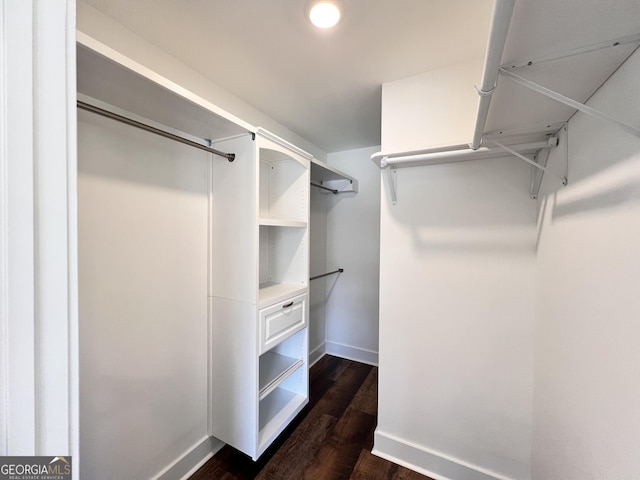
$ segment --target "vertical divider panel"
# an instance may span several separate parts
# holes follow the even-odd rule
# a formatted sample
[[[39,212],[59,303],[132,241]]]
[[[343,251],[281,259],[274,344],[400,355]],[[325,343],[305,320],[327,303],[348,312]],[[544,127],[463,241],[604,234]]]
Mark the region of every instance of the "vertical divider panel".
[[[212,257],[210,264],[211,295],[236,300],[255,303],[257,284],[258,227],[256,222],[257,214],[257,202],[255,195],[257,184],[254,151],[255,145],[250,135],[246,135],[214,143],[215,148],[236,153],[236,158],[232,163],[218,157],[213,160],[212,185],[212,206],[211,219],[212,237],[211,241]]]

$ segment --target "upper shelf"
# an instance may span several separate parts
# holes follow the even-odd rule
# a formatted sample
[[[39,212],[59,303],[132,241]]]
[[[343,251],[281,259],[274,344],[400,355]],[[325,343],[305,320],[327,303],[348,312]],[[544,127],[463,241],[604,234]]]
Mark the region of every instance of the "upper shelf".
[[[569,2],[558,2],[554,0],[538,0],[534,2],[516,2],[502,58],[502,67],[527,79],[579,102],[585,102],[629,56],[638,47],[639,41],[626,43],[623,39],[640,33],[640,11],[637,0],[620,0],[612,3],[599,0],[585,0]],[[532,141],[532,135],[539,134],[537,138],[544,138],[544,134],[555,133],[575,113],[575,109],[535,92],[501,76],[492,99],[484,134],[486,138],[499,138],[502,143]]]
[[[314,158],[311,161],[311,172],[310,176],[312,184],[320,185],[328,189],[337,191],[337,193],[358,192],[358,181],[352,177],[325,163],[319,161]]]
[[[110,106],[200,139],[215,140],[255,131],[254,127],[151,70],[86,35],[78,32],[77,42],[77,85],[78,93],[104,103]]]

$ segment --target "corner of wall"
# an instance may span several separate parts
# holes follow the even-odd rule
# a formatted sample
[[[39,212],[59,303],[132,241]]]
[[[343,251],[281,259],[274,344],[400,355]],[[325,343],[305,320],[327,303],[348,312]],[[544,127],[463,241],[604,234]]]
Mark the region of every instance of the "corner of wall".
[[[474,129],[478,97],[473,85],[481,78],[484,57],[478,56],[465,61],[422,74],[396,81],[383,84],[382,89],[382,150],[387,151],[406,151],[437,146],[461,144],[471,141]]]
[[[326,348],[327,353],[372,365],[378,365],[379,326],[380,194],[380,175],[378,167],[371,161],[371,155],[378,151],[378,145],[333,153],[328,156],[328,163],[358,180],[359,192],[325,196],[329,205],[327,215],[327,265],[328,269],[343,268],[344,272],[326,281],[327,323]]]
[[[456,480],[460,479],[471,480],[515,480],[458,459],[407,441],[383,432],[378,428],[375,432],[373,454],[416,471],[435,480]]]
[[[153,480],[174,480],[176,479],[187,480],[225,445],[224,443],[214,437],[207,437],[195,444],[182,455],[160,472]]]
[[[545,177],[539,215],[536,281],[535,355],[532,459],[533,478],[589,478],[636,479],[640,470],[640,457],[636,454],[640,436],[638,365],[640,361],[637,339],[640,334],[640,300],[637,294],[640,232],[640,140],[611,124],[579,112],[568,122],[568,133],[561,138],[560,148],[566,148],[570,169],[568,186],[558,189],[553,179]],[[588,106],[607,112],[617,118],[637,125],[640,105],[640,50],[636,50],[587,102]],[[549,156],[548,168],[564,169],[561,149]]]

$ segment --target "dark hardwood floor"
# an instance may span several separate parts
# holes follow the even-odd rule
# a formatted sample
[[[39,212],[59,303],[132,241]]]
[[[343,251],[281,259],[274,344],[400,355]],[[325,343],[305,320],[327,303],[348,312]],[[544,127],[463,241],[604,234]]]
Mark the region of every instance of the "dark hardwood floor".
[[[192,480],[239,480],[252,479],[275,480],[299,480],[303,479],[336,480],[346,479],[359,480],[430,480],[429,478],[375,456],[371,454],[377,415],[377,368],[356,362],[326,355],[310,369],[310,402],[292,423],[257,462],[229,446],[224,447],[189,479]]]

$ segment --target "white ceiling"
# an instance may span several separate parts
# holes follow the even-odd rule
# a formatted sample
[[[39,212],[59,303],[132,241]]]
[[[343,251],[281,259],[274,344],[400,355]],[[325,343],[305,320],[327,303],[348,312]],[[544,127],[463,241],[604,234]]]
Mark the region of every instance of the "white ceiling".
[[[484,58],[493,0],[346,0],[347,9],[343,21],[333,31],[322,31],[310,26],[303,14],[307,0],[79,0],[101,12],[260,110],[328,153],[355,148],[380,144],[381,84],[436,69],[471,58]],[[517,0],[503,57],[503,64],[564,52],[600,42],[640,33],[640,0]],[[635,43],[517,69],[516,73],[579,101],[585,101],[639,44]],[[535,129],[553,131],[575,111],[502,78],[493,97],[485,130],[515,134]]]
[[[303,14],[307,0],[81,0],[181,61],[260,110],[325,151],[330,152],[380,144],[381,87],[383,83],[426,72],[476,56],[484,57],[493,0],[346,0],[347,9],[343,20],[334,31],[320,31],[309,25]]]

